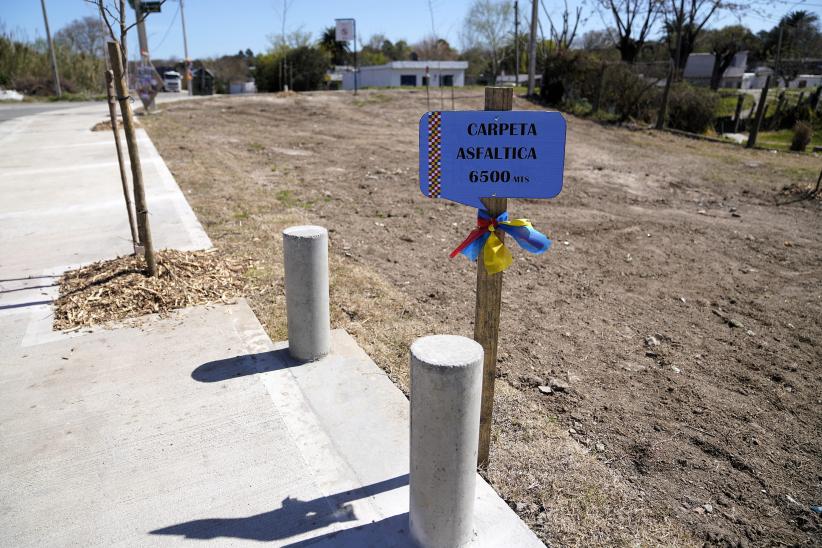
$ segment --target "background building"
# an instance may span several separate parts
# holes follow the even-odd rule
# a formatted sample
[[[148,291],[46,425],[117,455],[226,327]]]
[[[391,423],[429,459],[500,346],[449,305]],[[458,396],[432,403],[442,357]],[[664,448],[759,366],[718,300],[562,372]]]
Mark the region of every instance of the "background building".
[[[361,67],[358,76],[358,87],[377,87],[424,86],[428,83],[431,87],[446,86],[453,86],[460,87],[464,86],[464,75],[468,65],[468,61],[394,61],[387,64]],[[350,90],[354,89],[354,71],[343,73],[343,89]],[[430,77],[430,82],[427,81],[426,74]]]

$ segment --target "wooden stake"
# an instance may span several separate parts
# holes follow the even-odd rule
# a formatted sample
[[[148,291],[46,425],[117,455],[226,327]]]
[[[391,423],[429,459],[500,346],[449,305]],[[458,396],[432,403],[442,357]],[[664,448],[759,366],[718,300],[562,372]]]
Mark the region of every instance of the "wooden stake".
[[[124,197],[126,205],[132,240],[135,249],[135,253],[140,242],[137,230],[131,197],[128,188],[128,182],[126,173],[117,121],[116,102],[114,88],[114,78],[112,70],[106,70],[105,75],[109,110],[119,167]]]
[[[141,243],[143,247],[149,276],[157,276],[157,268],[149,224],[142,174],[133,116],[127,87],[119,44],[113,41],[108,43],[108,53],[114,76],[114,82],[123,122],[131,166],[138,229]]]
[[[755,146],[760,126],[763,120],[766,109],[768,91],[771,79],[769,75],[761,92],[759,103],[757,107],[756,117],[750,130],[746,148],[751,148]]]
[[[733,128],[734,126],[733,132],[738,134],[742,107],[743,107],[745,95],[741,93],[738,97],[733,120]]]
[[[477,261],[477,278],[474,339],[481,344],[484,350],[483,376],[478,456],[478,467],[486,470],[489,459],[497,355],[503,273],[489,274],[486,270],[481,255]],[[509,87],[485,87],[485,111],[500,110],[507,111],[512,109],[513,89]],[[482,200],[491,217],[496,217],[507,210],[507,198],[487,198]],[[504,233],[500,231],[495,234],[504,241]]]

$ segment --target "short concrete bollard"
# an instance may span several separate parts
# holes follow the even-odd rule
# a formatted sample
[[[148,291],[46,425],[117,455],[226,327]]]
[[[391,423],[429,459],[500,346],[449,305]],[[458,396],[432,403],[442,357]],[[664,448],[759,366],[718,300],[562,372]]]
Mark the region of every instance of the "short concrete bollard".
[[[285,229],[283,233],[288,340],[290,356],[300,360],[316,360],[328,354],[330,347],[329,279],[328,270],[328,234],[325,228],[318,226],[296,226]]]
[[[466,337],[438,335],[417,339],[411,346],[411,422],[410,445],[410,528],[412,539],[424,548],[454,548],[466,545],[472,540],[482,376],[483,350],[480,344]]]

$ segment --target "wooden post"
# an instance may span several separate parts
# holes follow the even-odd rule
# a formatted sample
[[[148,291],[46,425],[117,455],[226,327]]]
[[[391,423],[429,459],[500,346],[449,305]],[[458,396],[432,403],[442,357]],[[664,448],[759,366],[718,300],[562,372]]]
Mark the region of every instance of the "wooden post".
[[[822,96],[822,85],[820,85],[810,97],[810,105],[811,111],[815,113],[820,103],[820,96]]]
[[[108,42],[108,53],[114,76],[114,82],[123,122],[131,166],[138,229],[141,243],[143,247],[149,276],[157,276],[157,268],[150,229],[141,168],[133,117],[127,85],[125,79],[120,47],[118,42]]]
[[[119,132],[117,125],[116,101],[114,87],[114,78],[112,70],[106,70],[105,75],[109,110],[120,173],[124,197],[126,205],[129,223],[133,245],[136,253],[140,242],[134,215],[132,208],[132,202],[128,187],[128,183],[123,156]]]
[[[738,133],[739,129],[739,123],[742,109],[744,102],[745,95],[741,93],[738,97],[733,120],[733,133]]]
[[[766,80],[765,85],[761,93],[755,120],[753,121],[753,125],[750,129],[749,138],[747,142],[746,148],[751,148],[755,146],[759,129],[765,113],[767,102],[767,96],[771,78],[769,75]]]
[[[503,273],[488,274],[481,255],[477,261],[477,279],[474,338],[484,349],[483,375],[478,456],[478,467],[485,469],[488,465],[490,445],[499,329]],[[485,87],[485,111],[512,110],[513,89],[509,87]],[[507,198],[486,198],[482,201],[490,215],[496,217],[507,210]],[[505,233],[497,232],[497,236],[503,241]]]
[[[782,115],[783,108],[785,104],[786,98],[784,90],[778,95],[777,102],[775,111],[770,121],[769,128],[772,130],[779,130],[778,126],[780,122]],[[765,115],[763,115],[763,123],[765,120]],[[767,109],[766,107],[765,113],[767,113]]]
[[[600,67],[598,78],[599,82],[598,82],[592,106],[592,114],[596,115],[599,111],[601,106],[601,100],[604,89],[604,84],[605,76],[607,65],[603,62]]]

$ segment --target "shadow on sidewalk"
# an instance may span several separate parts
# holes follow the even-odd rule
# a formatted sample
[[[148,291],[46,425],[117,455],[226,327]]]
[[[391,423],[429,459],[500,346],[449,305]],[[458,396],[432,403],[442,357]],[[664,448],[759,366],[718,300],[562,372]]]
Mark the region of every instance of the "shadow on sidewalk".
[[[287,538],[310,531],[323,528],[331,524],[357,520],[350,502],[403,487],[408,484],[408,474],[326,497],[305,501],[288,497],[283,500],[280,508],[264,513],[242,518],[217,518],[194,520],[151,531],[151,535],[168,535],[201,540],[223,537],[262,541],[273,541]],[[391,518],[349,530],[312,539],[292,546],[305,546],[315,542],[320,546],[371,546],[367,543],[357,542],[357,538],[362,539],[376,538],[382,527],[394,528],[402,522],[402,529],[406,528],[407,514]],[[334,538],[344,540],[351,538],[352,544],[339,544]],[[378,543],[379,547],[387,545]]]
[[[206,383],[217,382],[245,376],[280,370],[301,365],[305,362],[291,358],[287,347],[280,350],[244,355],[208,362],[199,366],[191,373],[191,377],[197,381]]]
[[[375,522],[290,544],[284,545],[285,548],[417,548],[409,536],[408,527],[408,512]]]

